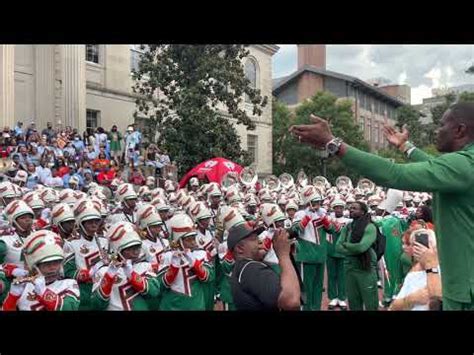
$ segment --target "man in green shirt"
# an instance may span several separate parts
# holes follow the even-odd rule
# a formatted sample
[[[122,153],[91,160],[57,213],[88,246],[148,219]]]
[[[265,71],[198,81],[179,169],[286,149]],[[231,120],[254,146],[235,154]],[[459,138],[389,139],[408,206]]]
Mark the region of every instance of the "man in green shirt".
[[[440,266],[442,270],[443,310],[459,310],[474,309],[474,215],[474,188],[474,103],[458,103],[450,107],[444,114],[437,132],[436,145],[439,152],[447,153],[437,157],[432,157],[416,148],[410,142],[401,141],[400,147],[414,163],[396,164],[386,159],[359,150],[344,143],[332,135],[328,122],[316,116],[311,116],[313,124],[293,126],[290,129],[300,142],[308,143],[318,148],[326,147],[330,155],[338,155],[345,165],[364,175],[379,185],[404,190],[433,192],[433,209],[436,228]]]

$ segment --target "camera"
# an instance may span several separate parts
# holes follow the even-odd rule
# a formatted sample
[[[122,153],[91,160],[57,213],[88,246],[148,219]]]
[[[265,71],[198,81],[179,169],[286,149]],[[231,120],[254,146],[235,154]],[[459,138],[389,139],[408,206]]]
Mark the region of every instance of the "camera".
[[[290,228],[286,228],[284,229],[288,232],[289,236],[288,238],[291,239],[297,239],[299,235],[298,232],[295,231]]]

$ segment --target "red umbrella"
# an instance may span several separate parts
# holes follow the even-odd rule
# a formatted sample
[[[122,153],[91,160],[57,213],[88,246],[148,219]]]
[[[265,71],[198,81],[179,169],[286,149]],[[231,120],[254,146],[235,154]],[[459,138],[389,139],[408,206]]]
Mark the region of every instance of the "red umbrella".
[[[234,172],[239,173],[243,168],[239,165],[235,163],[224,158],[218,157],[219,158],[214,158],[199,164],[188,172],[181,180],[179,184],[179,188],[183,188],[191,178],[195,176],[201,179],[207,178],[211,182],[216,182],[220,184],[222,177],[228,172]]]

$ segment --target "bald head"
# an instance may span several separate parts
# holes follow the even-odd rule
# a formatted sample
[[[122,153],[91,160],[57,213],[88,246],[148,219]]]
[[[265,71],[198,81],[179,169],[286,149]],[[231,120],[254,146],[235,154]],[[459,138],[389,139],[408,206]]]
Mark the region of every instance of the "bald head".
[[[462,103],[457,103],[451,106],[449,110],[449,113],[453,120],[455,120],[459,125],[464,124],[467,128],[467,132],[472,139],[474,139],[474,102],[460,102]]]
[[[439,152],[453,152],[461,149],[468,144],[474,141],[474,102],[462,102],[453,105],[446,111],[441,120],[439,128],[437,130],[436,145]]]

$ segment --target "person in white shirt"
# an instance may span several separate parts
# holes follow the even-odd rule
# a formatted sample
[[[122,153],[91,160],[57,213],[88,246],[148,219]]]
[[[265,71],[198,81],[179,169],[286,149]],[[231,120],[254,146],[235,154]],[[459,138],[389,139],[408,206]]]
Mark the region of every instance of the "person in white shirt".
[[[107,142],[107,135],[102,127],[100,127],[97,129],[97,133],[94,134],[95,138],[94,145],[95,151],[98,155],[101,146],[106,146]]]
[[[435,234],[432,230],[424,229],[419,229],[412,232],[409,238],[409,244],[405,251],[410,255],[412,255],[414,263],[411,269],[406,276],[400,291],[388,310],[430,310],[439,308],[438,304],[442,296],[439,264],[436,247],[436,239]],[[429,249],[418,242],[424,237],[428,242]]]

